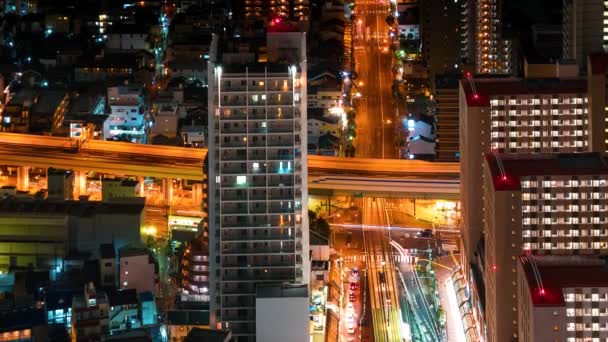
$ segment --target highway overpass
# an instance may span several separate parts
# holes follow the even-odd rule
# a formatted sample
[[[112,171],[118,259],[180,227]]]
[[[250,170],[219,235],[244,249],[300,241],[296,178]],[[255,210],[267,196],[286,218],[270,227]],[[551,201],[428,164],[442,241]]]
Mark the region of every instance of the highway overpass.
[[[168,146],[135,144],[122,142],[91,140],[82,142],[78,139],[11,133],[0,133],[0,160],[12,166],[70,169],[74,171],[91,171],[122,176],[154,177],[165,179],[184,179],[196,181],[204,181],[203,165],[208,150]],[[337,194],[359,192],[372,196],[381,194],[398,197],[435,198],[453,199],[458,197],[459,163],[436,163],[412,160],[346,158],[309,155],[308,160],[309,185],[311,193],[328,194]]]
[[[459,200],[459,179],[439,179],[403,178],[347,176],[335,175],[337,176],[315,176],[309,175],[308,184],[309,193],[315,195],[351,195],[356,192],[369,197],[392,197],[405,198]]]

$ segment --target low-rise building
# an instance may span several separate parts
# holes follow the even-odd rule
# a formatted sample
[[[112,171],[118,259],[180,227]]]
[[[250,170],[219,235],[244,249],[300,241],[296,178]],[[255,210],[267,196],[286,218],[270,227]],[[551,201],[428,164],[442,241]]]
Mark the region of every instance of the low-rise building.
[[[74,296],[72,300],[72,325],[71,336],[72,342],[89,341],[100,341],[101,337],[109,333],[109,305],[108,298],[105,292],[98,292],[92,283],[85,287],[82,295]]]
[[[147,129],[146,125],[148,120],[145,105],[142,85],[129,85],[123,86],[109,87],[107,98],[110,109],[109,126],[109,131],[104,134],[107,138],[116,139],[145,143]]]
[[[99,275],[99,281],[101,286],[108,287],[115,287],[117,280],[117,272],[118,268],[115,248],[113,244],[101,244],[99,250],[99,268],[100,266]]]
[[[150,292],[154,294],[158,294],[158,265],[154,257],[151,252],[145,249],[126,247],[119,250],[119,287],[122,289],[136,289],[137,293]]]
[[[110,308],[109,315],[109,327],[111,335],[112,333],[138,328],[142,326],[139,314],[139,303],[137,294],[137,290],[133,289],[121,289],[123,290],[111,291],[108,294],[108,300]]]
[[[132,199],[137,196],[139,182],[135,180],[119,178],[103,178],[102,181],[102,201],[116,201]]]
[[[69,99],[67,92],[64,90],[45,90],[39,92],[35,103],[32,107],[29,114],[29,131],[33,133],[56,133],[60,132],[68,105]]]
[[[158,313],[154,294],[150,292],[144,292],[139,294],[139,299],[141,310],[141,321],[144,326],[156,324],[158,321]]]
[[[12,307],[5,311],[0,309],[0,341],[48,341],[48,326],[46,323],[45,310],[36,307],[16,308]]]

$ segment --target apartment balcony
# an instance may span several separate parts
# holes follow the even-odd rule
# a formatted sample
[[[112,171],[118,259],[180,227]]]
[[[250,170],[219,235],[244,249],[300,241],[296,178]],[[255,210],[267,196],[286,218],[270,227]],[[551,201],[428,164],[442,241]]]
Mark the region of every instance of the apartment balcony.
[[[229,298],[225,298],[222,302],[222,308],[227,309],[254,309],[255,307],[255,299],[250,297],[231,297]]]
[[[231,283],[222,285],[222,295],[225,296],[237,297],[244,296],[254,296],[256,293],[255,284],[243,283],[237,284]]]
[[[295,261],[291,260],[285,260],[287,261],[267,262],[262,261],[260,262],[251,262],[247,261],[243,262],[222,262],[222,268],[227,269],[239,269],[243,268],[247,269],[252,268],[250,269],[261,268],[276,268],[274,269],[283,268],[295,268]]]
[[[246,311],[246,313],[242,313],[240,314],[236,312],[237,310],[235,309],[226,308],[222,313],[221,321],[226,321],[230,322],[230,329],[233,335],[239,334],[250,333],[255,330],[255,310],[239,310],[240,311]],[[225,311],[229,312],[234,311],[234,313],[226,313]]]
[[[255,269],[257,270],[251,270],[254,272],[243,272],[228,276],[224,275],[222,277],[222,282],[294,282],[296,275],[294,271],[284,272],[286,271],[278,271],[280,272],[273,271],[263,272],[265,271]]]
[[[222,210],[221,208],[221,213],[222,215],[235,214],[246,214],[247,212],[247,205],[243,203],[239,203],[237,204],[224,204]]]
[[[246,148],[247,146],[247,141],[243,139],[232,139],[238,137],[229,137],[231,138],[227,141],[222,141],[219,146],[223,149],[242,148]]]
[[[255,234],[256,231],[252,232],[251,231],[243,230],[239,233],[232,231],[224,231],[221,235],[222,243],[245,242],[256,242],[283,241],[294,241],[294,236],[292,232],[290,235],[290,229],[291,228],[282,228],[283,232],[279,233],[279,232],[264,234],[261,232]],[[278,229],[271,229],[274,230],[280,230]],[[291,231],[293,231],[292,227]]]
[[[293,247],[284,246],[283,248],[268,248],[264,247],[250,248],[230,248],[222,249],[221,254],[223,256],[227,256],[232,255],[236,256],[241,255],[245,256],[248,255],[287,255],[295,253],[295,248]]]

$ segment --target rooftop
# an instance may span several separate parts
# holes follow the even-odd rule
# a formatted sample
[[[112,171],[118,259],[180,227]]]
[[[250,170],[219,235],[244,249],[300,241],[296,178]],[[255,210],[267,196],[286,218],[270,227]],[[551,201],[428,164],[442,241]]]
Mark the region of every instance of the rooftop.
[[[587,91],[587,80],[582,78],[562,79],[553,78],[541,79],[498,78],[473,78],[477,93],[473,93],[472,88],[467,79],[461,79],[461,86],[465,92],[468,106],[475,107],[485,107],[490,105],[490,98],[494,96],[505,95],[528,95],[575,94],[585,94]]]
[[[66,215],[82,217],[92,217],[99,214],[107,214],[140,215],[144,207],[144,203],[128,203],[89,201],[57,201],[43,200],[28,198],[18,198],[10,196],[0,200],[0,216],[6,215],[11,217],[26,215],[50,215],[57,216]]]
[[[487,153],[486,160],[490,168],[494,185],[495,191],[516,191],[521,189],[520,178],[526,176],[578,175],[608,175],[608,170],[607,155],[596,153],[572,153],[550,154],[500,154],[499,157],[504,173],[501,171],[497,157],[494,153]]]
[[[108,292],[108,299],[110,306],[134,305],[138,304],[138,298],[136,289],[121,289],[123,290],[112,291]]]
[[[538,256],[529,255],[519,257],[519,261],[525,273],[526,278],[530,291],[530,295],[534,306],[561,306],[565,305],[563,289],[568,288],[608,287],[608,266],[604,260],[589,256],[571,255],[548,255]]]

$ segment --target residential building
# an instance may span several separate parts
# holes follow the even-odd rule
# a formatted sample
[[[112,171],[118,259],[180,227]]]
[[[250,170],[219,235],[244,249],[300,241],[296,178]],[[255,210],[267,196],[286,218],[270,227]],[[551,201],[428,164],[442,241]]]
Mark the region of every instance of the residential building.
[[[45,312],[43,309],[32,307],[13,307],[7,310],[0,310],[0,341],[47,341],[49,328],[46,322]]]
[[[97,292],[93,284],[85,285],[83,295],[74,296],[72,300],[72,320],[71,339],[73,342],[84,341],[100,341],[101,337],[109,333],[109,305],[108,298],[105,292]]]
[[[140,328],[142,325],[139,313],[139,304],[137,290],[133,289],[122,289],[115,291],[111,291],[107,293],[110,310],[109,313],[109,328],[111,334],[122,331]]]
[[[555,255],[547,256],[525,255],[518,258],[517,267],[517,282],[519,296],[517,302],[519,328],[518,341],[522,342],[547,341],[562,341],[566,342],[585,341],[599,341],[608,339],[608,310],[606,302],[608,301],[608,267],[604,259],[585,256],[559,256]]]
[[[420,27],[422,40],[423,52],[423,57],[428,68],[432,76],[439,75],[454,71],[460,70],[462,62],[461,55],[459,47],[463,39],[461,35],[462,31],[460,9],[461,3],[457,1],[447,0],[429,0],[420,3],[421,18],[422,18]]]
[[[604,126],[604,119],[600,113],[590,110],[589,101],[587,80],[578,78],[556,79],[476,79],[464,80],[460,82],[460,153],[462,206],[464,255],[468,261],[474,260],[475,249],[481,238],[483,204],[481,195],[483,183],[479,181],[483,174],[483,154],[495,149],[502,153],[525,153],[584,152],[603,148],[604,144],[592,138],[589,127]]]
[[[443,162],[459,161],[460,157],[459,132],[459,122],[458,81],[450,76],[438,76],[435,80],[434,98],[436,105],[435,107],[436,111],[435,115],[436,137],[435,142],[436,160]]]
[[[66,327],[67,331],[71,331],[72,313],[72,298],[79,293],[71,290],[60,290],[49,288],[45,293],[44,301],[48,325],[62,325]]]
[[[99,250],[99,279],[100,285],[104,287],[117,287],[117,274],[118,268],[117,261],[116,252],[115,248],[113,244],[101,244]]]
[[[298,21],[308,21],[310,12],[309,4],[308,0],[299,1],[293,0],[274,0],[259,2],[248,0],[243,0],[244,15],[245,19],[259,19],[266,20],[280,18]]]
[[[121,138],[128,141],[146,143],[147,121],[147,116],[143,92],[143,87],[140,85],[131,85],[129,86],[108,87],[107,101],[111,112],[109,119],[109,131],[104,133],[107,139],[114,138]]]
[[[256,294],[256,322],[257,340],[268,342],[280,342],[284,341],[303,342],[310,341],[309,304],[309,294],[307,285],[262,285],[257,287]]]
[[[154,110],[154,122],[150,131],[150,137],[152,140],[154,136],[162,135],[168,138],[174,138],[177,136],[178,124],[178,106],[174,104],[162,103]]]
[[[136,289],[137,293],[150,292],[154,294],[158,294],[158,264],[150,250],[130,247],[119,249],[119,286],[123,289]]]
[[[209,265],[209,247],[205,237],[199,237],[191,242],[184,252],[182,259],[181,271],[182,277],[182,287],[184,294],[189,295],[187,300],[209,303],[210,282]]]
[[[608,165],[605,154],[593,153],[522,154],[502,154],[495,152],[485,155],[485,170],[483,178],[485,251],[483,258],[485,294],[485,319],[488,341],[504,341],[518,338],[518,320],[517,301],[520,294],[517,287],[518,256],[525,254],[561,254],[608,255],[608,210]]]
[[[69,98],[66,91],[56,90],[46,90],[39,92],[35,103],[32,107],[29,113],[29,131],[33,133],[58,133],[61,129],[67,108],[68,108]]]
[[[608,6],[603,0],[563,0],[562,37],[563,35],[562,54],[563,58],[568,58],[575,59],[580,66],[584,67],[588,55],[591,53],[602,51],[604,46],[608,46],[608,21],[608,13],[604,13]]]
[[[510,74],[513,72],[512,49],[512,41],[502,38],[502,22],[501,14],[502,0],[480,0],[476,1],[467,1],[468,6],[467,11],[475,11],[475,14],[467,14],[470,20],[474,17],[474,31],[473,36],[475,40],[475,69],[477,74]]]
[[[589,68],[595,70],[593,76],[587,79],[575,77],[571,65],[553,64],[553,71],[544,71],[564,78],[524,79],[486,79],[470,78],[461,81],[459,98],[460,116],[460,151],[463,255],[464,278],[470,291],[474,309],[484,310],[489,292],[484,286],[484,280],[487,276],[484,257],[488,250],[489,238],[486,230],[484,235],[484,212],[490,209],[485,208],[483,199],[484,187],[483,177],[485,172],[483,155],[494,150],[501,153],[578,153],[605,150],[606,125],[604,117],[605,97],[605,55],[592,56]],[[484,313],[475,311],[475,315],[483,326]]]
[[[117,25],[113,25],[108,28],[106,44],[106,48],[117,50],[145,50],[149,49],[149,41],[150,31],[149,26],[137,24],[121,24]]]
[[[267,63],[223,64],[222,60],[213,55],[209,64],[209,170],[209,229],[210,263],[211,326],[231,330],[237,341],[254,341],[256,332],[256,287],[262,284],[277,284],[286,283],[307,284],[309,273],[306,150],[307,142],[306,121],[306,34],[297,32],[282,32],[267,34]]]

